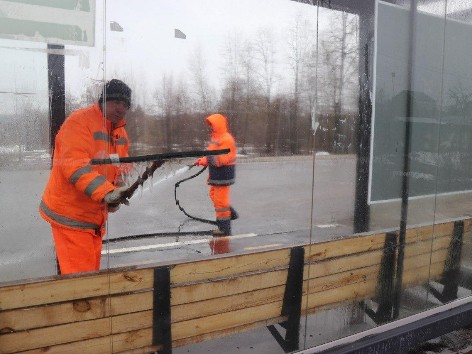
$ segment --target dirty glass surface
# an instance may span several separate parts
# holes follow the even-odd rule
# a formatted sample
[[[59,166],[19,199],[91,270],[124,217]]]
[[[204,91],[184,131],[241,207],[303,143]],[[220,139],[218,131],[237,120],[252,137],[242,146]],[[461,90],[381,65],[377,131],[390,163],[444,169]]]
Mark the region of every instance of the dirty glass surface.
[[[1,196],[1,229],[3,244],[1,248],[2,280],[9,280],[26,277],[35,263],[43,270],[43,274],[54,271],[54,263],[47,261],[53,258],[54,252],[46,224],[42,223],[38,213],[39,200],[49,168],[48,103],[47,68],[47,59],[44,44],[28,44],[11,40],[1,39],[2,45],[0,49],[5,65],[2,66],[1,110],[0,133],[1,148],[0,167],[1,178],[0,182]]]
[[[4,13],[1,20],[4,24],[11,23],[11,27],[2,31],[0,48],[5,65],[2,66],[2,84],[1,94],[2,105],[0,125],[1,143],[0,169],[2,176],[0,180],[2,199],[0,216],[2,236],[0,281],[5,281],[39,277],[57,274],[56,259],[50,225],[39,214],[39,204],[50,173],[52,148],[51,143],[52,126],[61,120],[54,108],[60,106],[66,116],[76,109],[86,107],[98,99],[98,88],[104,79],[103,30],[103,8],[98,4],[94,27],[97,34],[96,39],[88,24],[79,40],[57,23],[57,16],[70,16],[70,11],[76,11],[76,20],[85,14],[91,13],[89,7],[81,9],[69,6],[70,4],[43,6],[16,4],[3,4],[1,9]],[[30,21],[18,19],[18,6],[26,16],[33,11],[44,23],[44,27],[39,26],[36,34],[30,31],[36,24]],[[54,97],[53,84],[65,86],[65,97]],[[83,46],[82,39],[86,38],[87,29],[95,40],[95,47]],[[94,42],[87,41],[86,45]]]
[[[166,1],[145,2],[135,13],[123,12],[120,5],[109,6],[106,14],[124,29],[108,37],[107,65],[109,71],[124,72],[134,90],[135,106],[128,116],[132,154],[139,154],[206,149],[210,141],[209,131],[205,121],[205,116],[220,112],[227,116],[229,130],[235,138],[238,152],[235,183],[231,188],[231,204],[239,214],[239,218],[231,223],[233,237],[217,246],[208,243],[208,236],[215,225],[188,217],[215,221],[215,212],[206,183],[208,170],[176,187],[176,183],[197,173],[202,167],[186,168],[197,159],[169,160],[155,172],[153,178],[138,189],[131,199],[130,207],[123,207],[110,217],[110,240],[133,236],[139,238],[110,243],[110,265],[120,265],[163,260],[207,257],[213,253],[263,249],[268,245],[279,246],[308,241],[310,228],[311,189],[313,177],[313,143],[312,116],[315,100],[316,7],[284,1],[241,2],[236,4],[232,1],[172,4]],[[330,224],[332,219],[325,217],[323,224]],[[138,173],[142,165],[136,164],[135,169]],[[156,233],[156,237],[141,237]],[[183,209],[176,207],[176,200]]]
[[[151,163],[140,161],[120,166],[126,186],[139,185],[127,204],[109,212],[103,242],[100,270],[133,269],[166,262],[189,262],[305,245],[305,262],[317,261],[305,268],[298,345],[293,350],[313,347],[411,315],[470,294],[466,276],[471,260],[471,227],[459,221],[470,216],[470,81],[470,6],[464,1],[303,1],[271,0],[255,1],[205,0],[197,1],[139,0],[130,12],[128,0],[82,2],[71,10],[85,12],[83,3],[92,4],[95,11],[92,28],[87,19],[62,25],[84,26],[82,35],[71,41],[71,32],[62,27],[54,27],[62,45],[48,46],[40,31],[26,41],[29,27],[10,27],[20,32],[1,35],[2,77],[0,92],[0,232],[3,240],[0,250],[0,282],[57,275],[58,269],[50,225],[40,217],[38,206],[50,174],[54,126],[58,121],[50,85],[61,64],[47,61],[61,56],[64,60],[65,116],[96,103],[107,80],[120,79],[132,89],[131,105],[125,116],[130,156],[183,152],[192,157],[168,158],[147,178]],[[212,139],[205,118],[214,113],[224,114],[237,146],[236,175],[229,202],[240,216],[231,221],[231,237],[213,238],[216,214],[207,183],[208,171],[195,164],[198,157],[192,152],[205,150]],[[250,330],[172,349],[175,353],[236,352],[284,353],[283,343],[277,342],[274,327],[256,326]],[[369,234],[384,238],[374,253],[351,251],[365,243]],[[349,269],[355,264],[364,264],[354,274]],[[116,145],[122,136],[106,136]],[[105,178],[117,164],[106,165]],[[0,1],[0,10],[9,13],[4,1]],[[354,253],[347,260],[337,252]],[[289,305],[294,303],[286,300],[277,316]],[[286,331],[276,324],[275,328],[283,337]],[[372,256],[381,261],[364,265]],[[54,23],[53,12],[45,18]],[[93,157],[110,157],[108,152]],[[100,124],[106,130],[107,119]]]

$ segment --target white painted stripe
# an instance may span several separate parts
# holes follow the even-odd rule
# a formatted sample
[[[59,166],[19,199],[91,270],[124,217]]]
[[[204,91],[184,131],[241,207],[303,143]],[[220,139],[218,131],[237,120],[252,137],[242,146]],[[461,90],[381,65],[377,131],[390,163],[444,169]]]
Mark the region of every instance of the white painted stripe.
[[[339,224],[319,224],[314,226],[317,226],[315,227],[322,228],[334,228],[339,226]]]
[[[157,244],[142,246],[131,247],[125,248],[106,250],[102,250],[102,255],[110,254],[125,253],[141,251],[147,250],[168,248],[189,245],[200,244],[208,242],[209,238],[194,240],[180,242],[174,242],[162,244]],[[258,236],[254,233],[249,233],[245,234],[230,236],[227,238],[234,239],[239,239]]]
[[[249,247],[244,248],[244,250],[257,250],[266,248],[277,247],[283,245],[279,243],[277,244],[271,244],[263,245],[259,246]]]

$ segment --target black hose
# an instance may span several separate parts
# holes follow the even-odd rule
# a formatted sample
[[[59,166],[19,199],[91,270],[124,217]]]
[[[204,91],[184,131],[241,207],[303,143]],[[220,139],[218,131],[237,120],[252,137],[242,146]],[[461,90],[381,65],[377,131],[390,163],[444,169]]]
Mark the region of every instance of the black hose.
[[[193,216],[187,213],[184,209],[180,204],[179,200],[177,198],[177,189],[180,185],[182,183],[194,178],[198,176],[202,173],[207,169],[207,165],[199,171],[193,175],[179,181],[175,184],[174,193],[175,200],[176,204],[181,211],[188,217],[195,220],[205,223],[216,225],[216,221],[201,218]]]

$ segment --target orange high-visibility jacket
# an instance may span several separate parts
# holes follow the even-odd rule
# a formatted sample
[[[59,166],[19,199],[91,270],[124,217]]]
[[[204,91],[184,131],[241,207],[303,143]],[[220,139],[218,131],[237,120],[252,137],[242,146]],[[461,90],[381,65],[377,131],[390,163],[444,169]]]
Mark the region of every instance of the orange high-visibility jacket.
[[[208,146],[208,150],[230,149],[230,152],[226,154],[214,156],[208,156],[207,158],[209,169],[209,177],[207,183],[214,186],[225,186],[234,184],[235,180],[236,148],[235,141],[233,137],[228,131],[226,118],[220,114],[212,114],[206,118],[206,123],[211,127],[211,140]]]
[[[120,167],[109,164],[105,165],[91,165],[90,160],[96,158],[107,158],[112,154],[117,154],[121,157],[128,157],[128,137],[124,126],[126,121],[122,120],[113,128],[111,122],[105,119],[98,103],[89,107],[73,112],[66,120],[60,129],[56,137],[55,147],[52,170],[40,204],[40,213],[45,220],[51,223],[69,228],[80,229],[97,229],[102,227],[106,221],[107,213],[106,203],[102,202],[105,195],[116,188],[122,180]]]

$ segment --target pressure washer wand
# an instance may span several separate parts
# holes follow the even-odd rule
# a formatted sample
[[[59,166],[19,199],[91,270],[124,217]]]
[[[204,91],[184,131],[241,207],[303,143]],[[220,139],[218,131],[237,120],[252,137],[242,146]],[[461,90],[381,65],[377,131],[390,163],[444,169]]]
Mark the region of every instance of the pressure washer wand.
[[[123,198],[129,199],[139,187],[143,185],[145,181],[153,175],[156,170],[164,164],[166,160],[156,160],[158,161],[153,161],[151,165],[146,168],[142,175],[138,177],[138,178],[126,191],[123,195]]]

